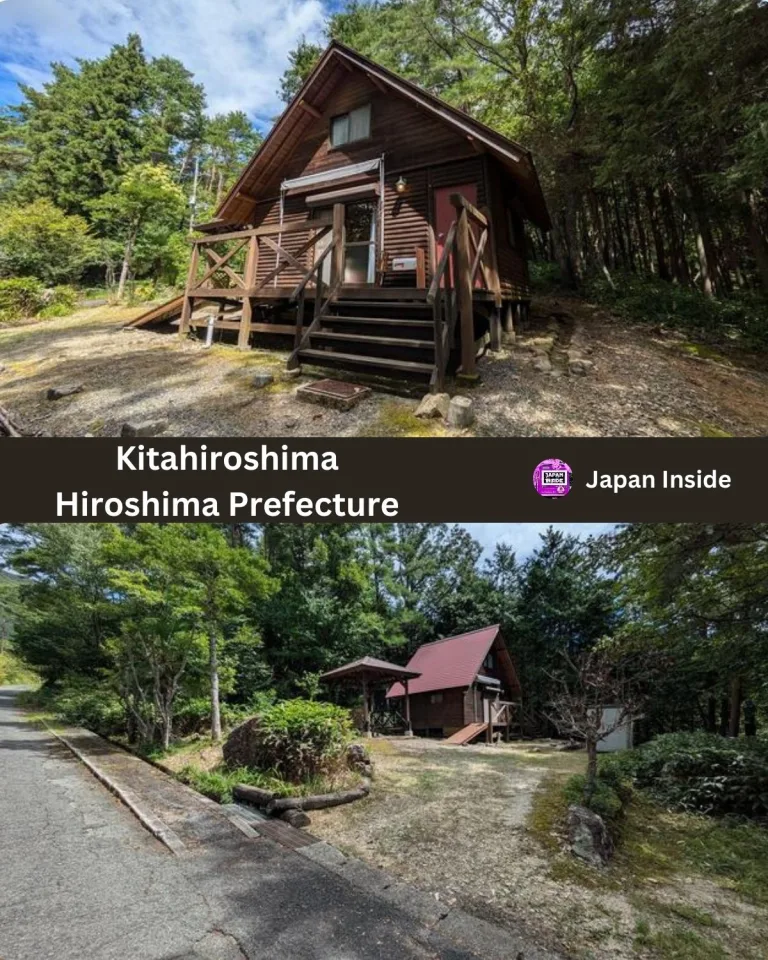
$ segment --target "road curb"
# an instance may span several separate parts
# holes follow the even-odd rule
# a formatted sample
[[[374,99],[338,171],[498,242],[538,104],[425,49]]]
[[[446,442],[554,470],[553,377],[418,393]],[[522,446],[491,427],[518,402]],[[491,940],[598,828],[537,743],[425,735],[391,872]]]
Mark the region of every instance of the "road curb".
[[[182,857],[187,853],[187,849],[182,840],[168,827],[157,818],[145,812],[139,805],[131,792],[122,788],[65,737],[54,730],[47,722],[43,721],[44,725],[49,733],[61,743],[115,796],[123,803],[148,831],[162,843],[176,856]]]

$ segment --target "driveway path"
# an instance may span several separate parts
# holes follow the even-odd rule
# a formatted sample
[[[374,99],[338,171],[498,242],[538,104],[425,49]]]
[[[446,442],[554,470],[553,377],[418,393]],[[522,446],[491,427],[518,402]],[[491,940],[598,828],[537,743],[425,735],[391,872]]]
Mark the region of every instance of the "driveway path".
[[[53,736],[28,724],[14,705],[14,690],[0,688],[0,959],[7,960],[401,960],[476,960],[496,953],[495,945],[480,950],[472,918],[453,912],[442,920],[417,915],[405,895],[404,909],[377,894],[370,877],[353,869],[360,861],[349,860],[347,874],[264,837],[245,838],[218,807],[203,802],[141,761],[142,778],[158,778],[146,788],[137,780],[130,785],[144,803],[148,797],[159,800],[151,815],[167,816],[169,801],[177,804],[173,828],[185,845],[182,857],[171,854]],[[99,765],[110,765],[109,748],[103,744]],[[324,844],[315,844],[308,849],[335,853]],[[525,960],[541,956],[536,950],[525,951]],[[118,771],[120,759],[112,759],[111,773]],[[179,809],[190,798],[186,815]],[[171,784],[181,791],[171,798]]]

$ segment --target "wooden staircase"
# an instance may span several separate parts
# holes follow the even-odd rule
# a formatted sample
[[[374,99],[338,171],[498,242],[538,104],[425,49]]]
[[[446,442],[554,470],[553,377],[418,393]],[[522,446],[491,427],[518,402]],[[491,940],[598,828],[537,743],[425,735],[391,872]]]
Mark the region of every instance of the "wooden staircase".
[[[364,292],[364,297],[355,297],[342,289],[338,297],[329,303],[327,310],[297,352],[297,361],[315,366],[334,368],[394,377],[428,384],[435,371],[435,353],[433,307],[426,300],[424,292],[416,289],[406,289],[393,296],[394,291],[381,288]]]
[[[461,745],[466,745],[483,733],[488,729],[488,722],[483,723],[477,722],[468,725],[455,733],[444,741],[446,744]]]

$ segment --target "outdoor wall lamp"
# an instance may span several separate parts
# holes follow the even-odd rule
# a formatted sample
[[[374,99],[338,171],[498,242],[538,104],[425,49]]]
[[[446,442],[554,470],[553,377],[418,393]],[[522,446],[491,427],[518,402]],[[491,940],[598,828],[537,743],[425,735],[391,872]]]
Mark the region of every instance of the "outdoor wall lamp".
[[[395,185],[395,190],[398,195],[402,195],[408,190],[408,185],[406,179],[402,176],[400,176]]]

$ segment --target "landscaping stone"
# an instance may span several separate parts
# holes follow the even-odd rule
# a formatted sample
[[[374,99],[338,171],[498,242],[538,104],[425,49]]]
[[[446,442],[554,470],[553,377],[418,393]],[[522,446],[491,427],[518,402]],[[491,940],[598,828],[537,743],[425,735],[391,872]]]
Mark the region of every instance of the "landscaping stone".
[[[552,369],[552,364],[550,360],[547,356],[542,355],[537,357],[534,361],[533,366],[536,371],[542,373],[549,373]]]
[[[263,388],[273,383],[275,378],[271,371],[260,369],[254,372],[252,376],[252,386],[257,389]]]
[[[450,403],[450,396],[446,393],[438,393],[434,394],[428,394],[424,396],[415,412],[415,416],[422,419],[441,418],[445,419],[448,415]]]
[[[351,744],[347,749],[346,760],[347,766],[351,769],[356,771],[367,777],[371,778],[373,770],[371,758],[363,745],[359,744]]]
[[[451,399],[449,406],[447,421],[450,425],[459,428],[469,427],[474,422],[475,416],[473,401],[466,397],[458,396]]]
[[[302,369],[300,365],[295,368],[291,369],[286,369],[283,374],[283,377],[288,380],[292,380],[300,378],[302,374]]]
[[[613,852],[613,843],[605,823],[601,817],[585,807],[577,805],[571,805],[568,809],[567,827],[570,846],[574,855],[595,866],[603,866],[611,859]]]
[[[593,361],[582,358],[577,359],[579,360],[570,361],[568,370],[571,375],[586,376],[590,373],[594,365]]]
[[[84,384],[76,384],[50,388],[47,390],[47,399],[50,401],[54,401],[83,392],[84,388]]]
[[[158,421],[156,422],[148,422],[137,424],[126,422],[122,425],[120,432],[120,436],[125,437],[150,437],[159,435],[167,428],[168,424],[164,421]]]
[[[261,758],[253,736],[259,723],[259,717],[253,717],[234,727],[223,746],[223,759],[230,768],[251,767],[258,770],[258,764]]]

